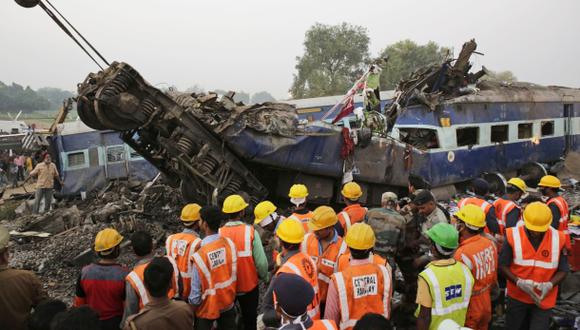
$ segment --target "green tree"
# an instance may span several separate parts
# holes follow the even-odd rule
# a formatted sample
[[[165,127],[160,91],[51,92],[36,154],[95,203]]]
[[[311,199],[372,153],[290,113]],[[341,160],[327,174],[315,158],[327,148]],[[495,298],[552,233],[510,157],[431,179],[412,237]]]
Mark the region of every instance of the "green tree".
[[[441,47],[436,43],[431,41],[424,45],[419,45],[410,39],[402,40],[388,46],[381,52],[380,57],[388,57],[388,61],[381,75],[381,90],[390,90],[394,89],[399,81],[408,77],[411,73],[420,68],[425,66],[443,61],[450,52],[450,48]]]
[[[251,104],[261,103],[275,101],[275,98],[269,93],[265,91],[261,91],[261,92],[254,93],[251,97]]]
[[[345,23],[338,25],[326,25],[317,23],[306,32],[304,44],[305,49],[303,57],[297,57],[297,63],[295,67],[297,72],[294,76],[294,80],[290,92],[294,98],[302,98],[344,94],[364,72],[366,65],[369,61],[369,36],[366,28]]]
[[[517,77],[510,71],[509,70],[503,71],[494,71],[487,69],[486,71],[487,73],[481,79],[483,80],[499,82],[506,82],[510,83],[515,82],[517,81]]]
[[[50,103],[50,108],[55,110],[61,107],[64,100],[68,98],[75,96],[71,91],[64,90],[57,88],[48,87],[44,87],[37,90],[37,94],[42,97],[46,98]]]

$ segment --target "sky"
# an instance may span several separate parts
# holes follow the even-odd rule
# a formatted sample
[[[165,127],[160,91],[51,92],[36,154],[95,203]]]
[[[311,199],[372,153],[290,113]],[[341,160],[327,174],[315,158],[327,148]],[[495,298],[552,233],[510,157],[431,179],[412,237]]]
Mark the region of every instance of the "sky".
[[[510,70],[522,81],[576,87],[580,87],[580,45],[578,41],[580,4],[579,0],[421,0],[346,1],[340,0],[217,0],[205,1],[183,0],[51,0],[53,5],[110,61],[124,61],[136,68],[151,84],[161,86],[173,85],[183,89],[196,85],[208,90],[216,89],[241,90],[251,93],[266,90],[279,99],[286,99],[295,73],[296,57],[303,54],[304,33],[315,23],[338,24],[345,22],[366,27],[371,40],[371,55],[376,56],[388,45],[403,39],[410,39],[422,44],[432,41],[459,51],[463,42],[475,37],[479,51],[486,55],[473,57],[476,70],[482,65],[494,71]],[[56,25],[39,7],[24,9],[11,0],[2,0],[0,4],[0,81],[7,83],[15,82],[37,88],[48,86],[72,90],[90,73],[99,69]]]

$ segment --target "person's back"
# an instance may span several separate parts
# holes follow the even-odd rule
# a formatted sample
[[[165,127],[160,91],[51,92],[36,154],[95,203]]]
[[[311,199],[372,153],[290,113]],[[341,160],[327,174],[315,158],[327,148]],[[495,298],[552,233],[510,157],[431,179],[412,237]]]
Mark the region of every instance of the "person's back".
[[[147,266],[144,271],[144,284],[151,301],[136,315],[130,317],[124,329],[138,329],[142,330],[151,329],[163,329],[190,330],[193,325],[193,311],[190,306],[184,302],[171,300],[168,297],[175,270],[169,259],[165,257],[158,257],[153,259]]]
[[[13,329],[17,330],[26,328],[25,323],[31,309],[47,297],[37,276],[33,272],[8,268],[9,260],[9,233],[7,229],[0,226],[0,327],[8,329]]]
[[[124,312],[125,289],[125,278],[129,272],[127,268],[117,263],[116,261],[120,254],[120,244],[123,238],[115,229],[107,228],[98,233],[95,239],[94,249],[100,258],[98,262],[90,264],[82,268],[81,273],[78,279],[76,289],[75,306],[87,305],[98,313],[101,326],[102,329],[118,329]]]
[[[398,251],[403,248],[406,222],[404,217],[394,210],[384,207],[369,210],[365,217],[365,223],[371,226],[376,235],[376,242],[374,252],[385,258],[387,258],[392,265],[396,256]]]
[[[28,319],[28,330],[50,330],[50,326],[52,321],[57,314],[63,312],[67,311],[67,305],[63,302],[59,300],[45,300],[34,308],[34,312],[30,316]]]

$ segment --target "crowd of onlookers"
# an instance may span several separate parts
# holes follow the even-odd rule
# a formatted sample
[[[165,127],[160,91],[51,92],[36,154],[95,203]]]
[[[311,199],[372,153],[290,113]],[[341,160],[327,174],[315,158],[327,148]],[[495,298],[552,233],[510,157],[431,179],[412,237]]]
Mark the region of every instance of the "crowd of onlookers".
[[[0,149],[0,189],[8,187],[16,187],[24,181],[25,181],[29,174],[38,163],[42,162],[44,156],[48,153],[46,147],[43,147],[35,152],[23,152],[17,153],[10,150],[4,150]]]

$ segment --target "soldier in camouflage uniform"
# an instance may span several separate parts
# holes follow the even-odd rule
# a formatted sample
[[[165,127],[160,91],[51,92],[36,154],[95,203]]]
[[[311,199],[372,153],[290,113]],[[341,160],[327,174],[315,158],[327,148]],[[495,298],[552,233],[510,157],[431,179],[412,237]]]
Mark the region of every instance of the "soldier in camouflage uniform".
[[[405,218],[396,211],[397,203],[397,195],[391,192],[386,192],[382,195],[381,202],[381,208],[376,208],[369,210],[365,216],[365,223],[369,224],[375,233],[376,240],[374,252],[387,260],[394,271],[395,267],[395,257],[404,244],[405,240]]]

